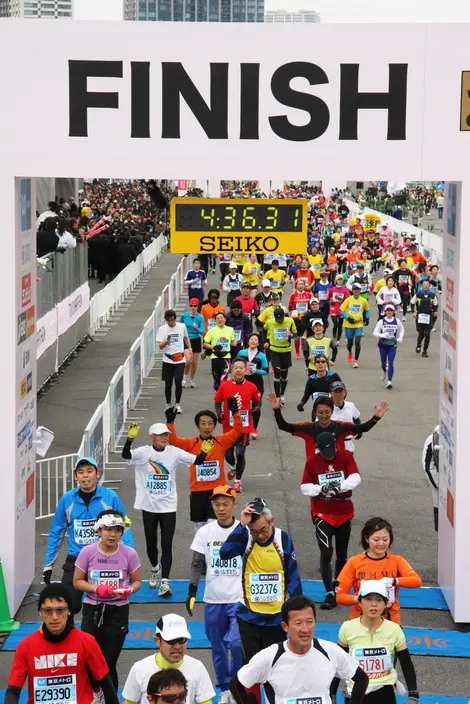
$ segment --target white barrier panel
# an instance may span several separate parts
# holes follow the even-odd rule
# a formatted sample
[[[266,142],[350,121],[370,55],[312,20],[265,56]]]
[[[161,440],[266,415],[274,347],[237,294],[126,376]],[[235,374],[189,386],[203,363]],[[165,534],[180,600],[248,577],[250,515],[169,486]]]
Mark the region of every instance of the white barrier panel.
[[[115,452],[121,435],[124,428],[126,412],[125,411],[125,366],[120,366],[113,378],[110,385],[110,391],[111,411],[110,418],[111,422],[110,451]]]
[[[84,434],[83,451],[79,452],[80,456],[90,456],[94,458],[97,463],[99,468],[103,467],[106,460],[105,425],[104,420],[104,403],[101,403],[96,410],[86,428]]]
[[[89,310],[90,306],[90,291],[88,282],[86,282],[67,297],[57,304],[57,320],[58,318],[57,328],[59,337],[65,333],[77,320]]]
[[[76,461],[80,455],[73,454],[47,459],[36,461],[36,520],[53,516],[58,502],[62,495],[74,487],[74,480],[73,474]]]
[[[156,347],[155,342],[156,335],[155,320],[155,311],[145,323],[143,333],[143,347],[144,351],[143,356],[143,375],[145,379],[148,376],[154,365],[155,361],[155,351]],[[161,300],[161,296],[157,302],[157,308]]]
[[[129,357],[129,372],[130,376],[129,381],[129,408],[134,409],[142,390],[143,374],[143,351],[144,347],[143,343],[144,335],[144,331],[131,347]]]
[[[55,307],[54,309],[45,314],[41,319],[37,321],[37,345],[36,358],[39,359],[44,352],[58,340],[58,328],[57,311]]]

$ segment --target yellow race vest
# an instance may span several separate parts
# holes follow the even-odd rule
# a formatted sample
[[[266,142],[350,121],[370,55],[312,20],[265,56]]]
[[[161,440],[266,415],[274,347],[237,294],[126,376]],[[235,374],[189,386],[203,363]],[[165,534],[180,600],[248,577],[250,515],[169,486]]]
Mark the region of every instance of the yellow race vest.
[[[268,546],[263,546],[256,543],[250,538],[245,555],[242,580],[245,606],[253,612],[267,614],[276,614],[280,612],[286,596],[281,530],[275,527],[274,540]]]

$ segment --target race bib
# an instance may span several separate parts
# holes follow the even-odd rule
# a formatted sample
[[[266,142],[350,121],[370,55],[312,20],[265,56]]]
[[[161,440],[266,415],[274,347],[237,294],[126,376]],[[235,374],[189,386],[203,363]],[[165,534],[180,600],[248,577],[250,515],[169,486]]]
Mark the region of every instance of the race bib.
[[[180,334],[178,333],[172,333],[168,335],[169,344],[175,344],[179,342],[180,340]]]
[[[237,343],[238,342],[241,340],[241,330],[234,330],[234,339]]]
[[[342,293],[334,293],[332,297],[335,302],[342,302],[344,299],[344,294]]]
[[[425,324],[429,324],[431,316],[430,315],[430,314],[419,313],[418,316],[418,323]]]
[[[281,573],[250,573],[249,583],[250,599],[253,602],[261,602],[265,603],[281,601],[282,599],[282,586]]]
[[[216,321],[213,319],[209,319],[208,322],[208,329],[214,328],[216,325]]]
[[[394,300],[394,294],[392,293],[385,293],[383,297],[385,302],[389,302]]]
[[[253,266],[249,268],[249,273],[252,274],[257,274],[258,270],[259,269],[255,266]]]
[[[300,313],[304,313],[306,312],[308,307],[307,303],[296,303],[296,310]]]
[[[228,352],[230,348],[230,341],[226,338],[220,338],[216,340],[216,345],[220,345],[222,347],[222,351],[224,352]]]
[[[339,486],[344,480],[344,475],[343,471],[338,471],[336,472],[329,472],[319,475],[319,483],[322,487],[327,484],[333,484]]]
[[[374,648],[354,648],[353,652],[353,656],[360,668],[364,670],[370,679],[377,679],[385,676],[389,674],[392,668],[392,660],[386,647],[376,647]]]
[[[322,290],[318,292],[318,299],[321,301],[327,300],[328,296],[328,291]]]
[[[274,328],[274,340],[276,341],[287,340],[288,338],[287,332],[287,328]]]
[[[108,586],[112,589],[119,589],[123,580],[123,574],[121,570],[107,570],[109,571],[101,570],[91,570],[90,574],[91,582],[98,585],[103,585]]]
[[[153,496],[165,496],[169,494],[171,490],[171,479],[169,475],[161,475],[150,472],[147,476],[146,485],[146,489],[149,494]]]
[[[79,545],[87,545],[95,543],[99,538],[94,530],[96,519],[74,519],[74,540]]]
[[[196,477],[197,481],[203,482],[207,482],[217,480],[220,476],[220,468],[219,463],[216,459],[215,461],[206,461],[199,465],[196,465]]]
[[[240,555],[236,557],[224,560],[220,559],[220,547],[211,545],[210,548],[210,557],[209,566],[214,576],[240,576],[242,571],[242,559]]]
[[[310,697],[294,698],[290,698],[282,700],[284,704],[323,704],[324,700],[322,696],[308,696]]]
[[[363,293],[367,292],[368,288],[367,284],[361,284],[361,292]]]
[[[362,306],[361,304],[351,303],[349,306],[349,314],[352,315],[357,315],[361,314],[362,310]]]
[[[384,324],[383,327],[383,333],[387,338],[391,339],[395,337],[397,332],[397,326],[395,325],[388,325]]]
[[[242,420],[242,424],[245,428],[249,426],[249,412],[246,410],[240,410],[239,412]],[[234,420],[232,412],[230,410],[230,416],[229,421],[231,426],[234,426]]]
[[[400,285],[404,285],[408,284],[408,275],[400,275],[399,274],[398,279]]]
[[[240,288],[240,284],[238,278],[236,281],[230,280],[229,282],[229,286],[231,290],[237,290]]]
[[[312,345],[311,349],[311,353],[314,357],[319,354],[327,355],[326,354],[326,345]]]
[[[232,259],[232,254],[228,253],[223,254],[223,257],[222,257],[225,262],[230,262]]]
[[[34,702],[39,704],[40,702],[59,704],[77,704],[76,679],[76,674],[68,675],[48,677],[34,677]]]

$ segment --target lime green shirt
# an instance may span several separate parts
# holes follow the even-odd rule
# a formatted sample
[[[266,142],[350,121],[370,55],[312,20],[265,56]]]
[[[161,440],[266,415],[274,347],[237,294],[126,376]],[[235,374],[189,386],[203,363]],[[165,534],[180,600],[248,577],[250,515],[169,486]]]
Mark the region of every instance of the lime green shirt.
[[[219,345],[223,345],[223,352],[227,351],[223,358],[230,358],[231,354],[230,352],[231,344],[235,340],[234,331],[232,327],[227,326],[221,327],[216,326],[209,329],[204,337],[204,341],[212,346]],[[211,358],[217,358],[217,355],[213,354],[212,353]]]
[[[339,631],[339,640],[340,644],[348,647],[350,655],[357,661],[358,665],[367,673],[369,680],[368,693],[379,687],[387,685],[395,685],[397,678],[397,674],[393,664],[396,649],[406,645],[406,638],[402,629],[399,625],[383,618],[382,624],[373,634],[363,625],[360,617],[344,622]],[[350,696],[354,684],[352,681],[347,681],[347,691]]]
[[[285,317],[282,323],[278,323],[274,318],[269,318],[263,327],[266,331],[270,347],[271,350],[275,352],[288,352],[292,351],[291,338],[286,334],[289,329],[294,335],[297,331],[295,324],[292,318],[285,316]]]

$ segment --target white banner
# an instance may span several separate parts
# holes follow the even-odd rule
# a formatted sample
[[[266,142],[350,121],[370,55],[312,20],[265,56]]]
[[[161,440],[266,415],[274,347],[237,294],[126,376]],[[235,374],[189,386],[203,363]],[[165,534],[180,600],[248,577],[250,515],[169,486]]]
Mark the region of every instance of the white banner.
[[[37,321],[37,339],[36,358],[39,359],[46,350],[57,341],[58,337],[57,307],[46,313],[41,319]]]
[[[90,304],[90,293],[88,281],[86,282],[57,305],[58,331],[59,337],[63,334],[83,315],[89,310]]]

